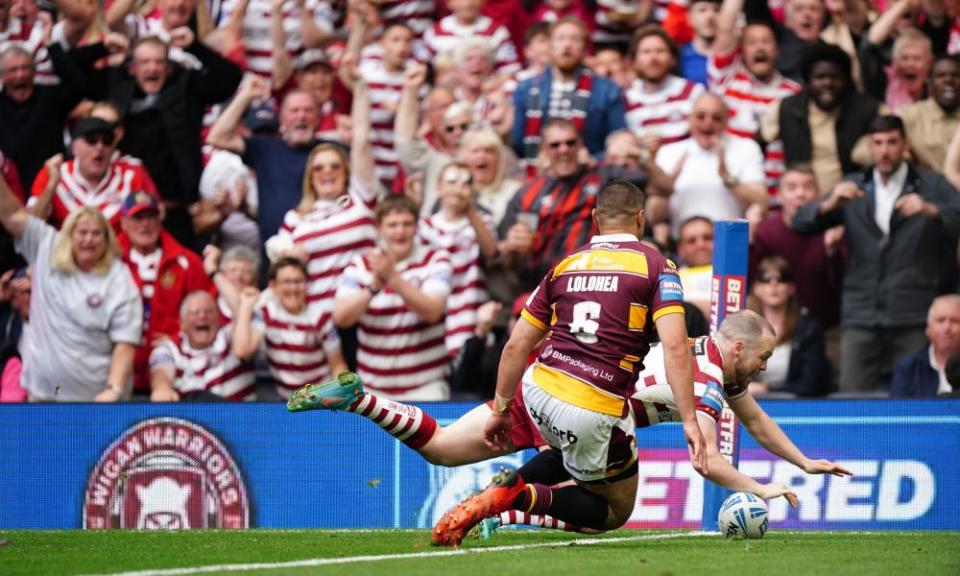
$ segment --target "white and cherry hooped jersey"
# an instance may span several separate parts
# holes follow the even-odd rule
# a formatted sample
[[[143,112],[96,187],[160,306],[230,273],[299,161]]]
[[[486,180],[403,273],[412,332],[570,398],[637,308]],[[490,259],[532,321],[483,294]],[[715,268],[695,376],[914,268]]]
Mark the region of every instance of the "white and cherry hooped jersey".
[[[276,297],[269,299],[258,309],[252,327],[262,335],[261,345],[279,394],[284,399],[288,399],[293,391],[307,384],[328,380],[332,376],[329,364],[329,355],[340,352],[340,340],[332,320],[332,314],[318,303],[308,305],[301,313],[292,313],[283,308]]]
[[[718,421],[726,399],[736,399],[747,393],[747,386],[739,383],[724,383],[723,370],[723,358],[715,340],[710,337],[705,336],[689,340],[694,363],[694,388],[695,410],[706,414]],[[660,423],[680,420],[673,394],[667,380],[662,346],[652,346],[644,361],[644,367],[639,374],[635,392],[630,399],[630,407],[633,412],[637,427],[644,427]]]
[[[351,178],[347,193],[334,201],[318,201],[311,212],[305,215],[293,210],[288,211],[277,235],[303,247],[307,253],[307,268],[308,278],[307,303],[321,302],[327,312],[332,311],[332,303],[340,275],[354,257],[376,246],[379,236],[373,214],[373,209],[378,200],[379,187],[375,184],[365,184]]]
[[[445,251],[449,254],[451,266],[453,271],[451,292],[447,299],[446,327],[447,331],[446,341],[447,347],[452,356],[456,356],[467,340],[473,336],[477,322],[477,309],[488,300],[478,241],[475,231],[466,216],[454,221],[448,220],[441,211],[420,221],[418,228],[418,237],[423,243]],[[481,217],[488,228],[493,232],[492,221],[486,213],[482,213]]]
[[[165,340],[157,345],[150,354],[150,372],[159,369],[172,370],[174,377],[174,388],[183,395],[193,392],[207,391],[228,400],[241,401],[251,401],[255,399],[255,375],[252,364],[241,360],[232,353],[232,324],[220,328],[212,344],[205,349],[198,349],[191,346],[185,334],[181,333],[176,340]]]
[[[371,298],[367,310],[358,321],[358,347],[357,358],[358,372],[365,384],[374,391],[397,395],[407,394],[428,385],[447,381],[451,360],[445,344],[446,336],[445,322],[428,323],[423,321],[406,304],[401,295],[388,288],[384,288]],[[447,253],[415,243],[413,253],[405,260],[397,264],[396,271],[406,281],[425,293],[446,298],[451,290],[452,267]],[[339,297],[370,288],[373,275],[365,258],[358,256],[343,273],[337,293]]]
[[[143,165],[138,161],[121,157],[112,161],[102,179],[96,183],[90,183],[83,178],[78,169],[76,160],[71,160],[62,164],[60,168],[60,178],[53,195],[51,220],[58,229],[71,211],[84,206],[95,207],[106,216],[115,230],[119,230],[120,210],[123,200],[130,194],[141,190],[157,196],[155,185]],[[38,173],[33,185],[32,196],[37,197],[41,195],[49,180],[48,172],[44,169]],[[36,201],[31,198],[30,205]]]

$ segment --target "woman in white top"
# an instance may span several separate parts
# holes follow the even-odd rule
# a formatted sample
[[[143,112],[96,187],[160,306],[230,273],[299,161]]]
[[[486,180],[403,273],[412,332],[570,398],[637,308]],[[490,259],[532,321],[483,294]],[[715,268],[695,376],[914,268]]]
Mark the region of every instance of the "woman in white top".
[[[16,248],[32,267],[32,287],[28,344],[23,354],[22,386],[28,391],[31,401],[84,401],[115,402],[129,396],[134,351],[142,336],[142,306],[138,289],[120,255],[120,251],[111,227],[101,212],[89,207],[76,210],[66,219],[60,232],[36,217],[30,216],[10,191],[4,179],[0,175],[0,220],[16,241]]]

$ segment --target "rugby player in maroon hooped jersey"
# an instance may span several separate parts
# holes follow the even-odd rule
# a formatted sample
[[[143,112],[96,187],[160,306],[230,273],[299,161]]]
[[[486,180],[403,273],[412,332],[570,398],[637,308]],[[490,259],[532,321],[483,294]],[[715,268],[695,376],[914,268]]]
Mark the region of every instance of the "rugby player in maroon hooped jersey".
[[[443,517],[433,532],[436,543],[458,546],[466,532],[484,518],[513,507],[548,514],[579,526],[607,530],[621,526],[633,511],[638,483],[634,425],[627,402],[649,346],[644,332],[649,314],[660,333],[670,385],[690,448],[692,465],[701,473],[706,473],[704,440],[694,415],[693,367],[684,326],[681,285],[674,266],[653,249],[639,242],[644,220],[644,193],[627,182],[613,182],[601,188],[593,215],[601,235],[554,267],[529,299],[503,353],[492,413],[487,419],[482,440],[471,446],[481,458],[483,451],[503,452],[510,449],[512,423],[511,412],[521,375],[524,381],[523,400],[539,431],[550,445],[562,450],[564,467],[578,484],[555,489],[539,483],[528,488],[521,475],[513,473]],[[315,408],[344,409],[370,417],[383,428],[417,450],[432,440],[437,425],[417,408],[390,403],[369,394],[364,395],[355,377],[349,375],[339,383],[307,387],[287,405],[292,410]],[[547,340],[535,364],[524,374],[527,356],[547,334]]]
[[[649,347],[645,331],[649,314],[661,338],[666,374],[690,450],[691,463],[700,474],[708,473],[705,442],[696,420],[693,393],[693,368],[683,315],[683,292],[675,265],[653,249],[639,241],[644,225],[644,193],[630,183],[615,180],[600,189],[592,216],[600,234],[551,269],[528,300],[501,356],[493,413],[484,426],[484,443],[497,450],[508,450],[513,423],[509,409],[521,381],[526,410],[549,445],[561,451],[563,467],[576,483],[568,487],[525,482],[522,471],[507,473],[482,492],[460,503],[439,520],[432,533],[435,544],[459,545],[466,533],[484,518],[511,509],[524,509],[588,528],[609,531],[625,524],[634,509],[638,484],[635,427],[628,402]],[[536,362],[527,369],[526,357],[546,337]]]

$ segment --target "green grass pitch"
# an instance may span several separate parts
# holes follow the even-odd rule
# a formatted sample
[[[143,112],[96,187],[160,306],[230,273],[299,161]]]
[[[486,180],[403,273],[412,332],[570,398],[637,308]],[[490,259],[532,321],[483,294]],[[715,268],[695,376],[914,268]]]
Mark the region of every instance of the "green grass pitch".
[[[350,575],[536,576],[581,575],[585,576],[654,575],[775,575],[796,576],[821,575],[960,575],[960,532],[804,532],[772,531],[761,541],[727,541],[720,536],[678,532],[621,530],[597,537],[534,530],[504,530],[487,542],[467,541],[459,551],[431,546],[427,530],[328,531],[320,530],[183,531],[179,532],[78,531],[0,531],[0,572],[3,576],[105,574],[139,571],[154,576],[189,574]]]

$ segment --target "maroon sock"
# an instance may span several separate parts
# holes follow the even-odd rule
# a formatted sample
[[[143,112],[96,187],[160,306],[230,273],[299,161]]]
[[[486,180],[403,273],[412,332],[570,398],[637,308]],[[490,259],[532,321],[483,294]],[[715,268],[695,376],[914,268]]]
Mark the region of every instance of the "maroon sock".
[[[518,495],[513,504],[513,508],[531,514],[545,514],[551,507],[553,500],[553,495],[550,487],[542,484],[528,484],[525,490]]]

